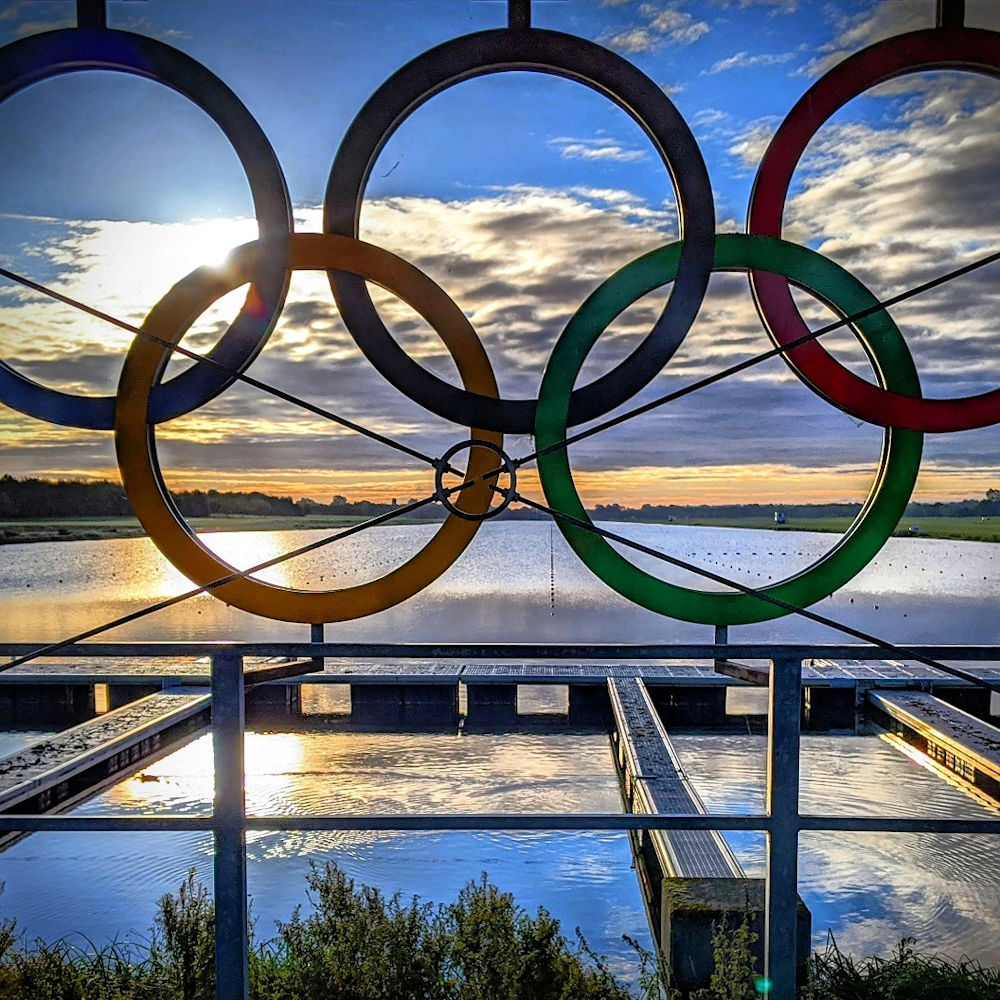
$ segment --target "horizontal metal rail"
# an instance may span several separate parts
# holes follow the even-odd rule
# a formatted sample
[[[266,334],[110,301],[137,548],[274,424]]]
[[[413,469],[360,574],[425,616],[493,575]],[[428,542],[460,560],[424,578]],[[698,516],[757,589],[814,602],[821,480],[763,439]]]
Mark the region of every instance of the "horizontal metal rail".
[[[245,829],[262,831],[349,830],[408,831],[494,831],[679,830],[770,831],[772,819],[764,814],[574,814],[568,813],[474,814],[395,814],[287,816],[246,816]],[[95,831],[174,832],[207,831],[214,829],[215,817],[211,814],[177,817],[159,814],[118,816],[110,814],[85,816],[6,814],[0,816],[0,830],[25,831]],[[903,833],[1000,834],[1000,818],[979,820],[890,817],[805,815],[798,817],[802,831],[845,831]]]
[[[825,659],[881,660],[887,658],[885,649],[876,645],[854,644],[697,643],[677,644],[634,644],[426,643],[250,642],[153,642],[92,642],[70,644],[47,656],[49,660],[73,657],[211,657],[227,651],[243,657],[265,658],[272,657],[391,658],[446,659],[451,658],[507,660],[528,659],[573,659],[614,660],[652,659],[672,660],[689,659],[713,660],[730,658],[758,660],[818,658]],[[961,661],[978,660],[1000,662],[1000,647],[993,645],[964,645],[934,644],[907,646],[908,650],[934,659]],[[0,655],[20,656],[34,652],[42,643],[0,642]]]

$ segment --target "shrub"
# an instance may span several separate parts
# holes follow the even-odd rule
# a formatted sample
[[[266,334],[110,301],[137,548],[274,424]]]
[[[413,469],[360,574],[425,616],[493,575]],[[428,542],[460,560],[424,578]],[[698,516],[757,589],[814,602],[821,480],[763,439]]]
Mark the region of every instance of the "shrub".
[[[276,937],[259,945],[250,940],[250,1000],[628,1000],[637,994],[619,984],[582,938],[572,946],[553,917],[541,907],[533,917],[485,878],[467,883],[453,903],[436,906],[413,897],[408,903],[366,885],[358,886],[333,864],[312,868],[308,881],[311,910],[305,914],[298,907],[288,922],[279,922]],[[149,944],[81,948],[66,942],[24,944],[12,919],[0,919],[0,1000],[211,1000],[214,994],[214,905],[205,887],[190,873],[175,895],[161,897]],[[840,951],[831,936],[826,949],[812,957],[809,982],[800,1000],[992,1000],[1000,998],[1000,968],[985,968],[967,959],[952,960],[915,953],[912,939],[905,939],[888,958],[854,959]],[[755,937],[747,919],[734,932],[718,927],[714,935],[716,968],[710,985],[690,1000],[750,1000],[756,996],[752,951]],[[676,1000],[657,957],[630,940],[638,958],[638,995],[645,1000]]]

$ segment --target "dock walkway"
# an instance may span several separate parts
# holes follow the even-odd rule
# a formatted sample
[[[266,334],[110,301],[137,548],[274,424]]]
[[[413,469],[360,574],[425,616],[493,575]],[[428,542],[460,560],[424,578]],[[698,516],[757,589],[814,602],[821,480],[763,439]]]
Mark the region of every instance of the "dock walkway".
[[[614,739],[617,759],[629,812],[696,814],[706,812],[703,803],[683,770],[676,752],[641,678],[614,678],[607,681],[615,726]],[[724,838],[716,831],[650,831],[649,836],[664,876],[675,878],[743,878],[744,873]]]
[[[890,728],[926,754],[996,800],[1000,802],[1000,729],[926,692],[868,691],[868,702],[887,716]]]
[[[373,660],[327,657],[321,671],[305,674],[299,680],[310,683],[454,683],[460,680],[468,684],[584,684],[604,686],[608,677],[640,677],[656,683],[732,685],[735,679],[717,673],[710,661],[634,662],[581,661],[573,662],[476,662],[462,659],[430,659],[408,658]],[[109,657],[77,661],[43,658],[0,672],[0,684],[71,683],[147,683],[151,682],[201,684],[210,682],[211,665],[208,658],[167,658]],[[248,659],[248,681],[253,670],[275,663],[275,659]],[[288,677],[288,682],[297,683],[296,677]]]
[[[0,760],[0,812],[42,813],[71,804],[105,784],[117,780],[137,765],[174,747],[178,741],[196,732],[208,723],[211,697],[205,690],[179,688],[149,696],[52,736]]]
[[[989,686],[1000,686],[1000,663],[961,662],[958,666],[966,673],[982,682],[978,684],[919,662],[899,660],[863,660],[811,658],[802,662],[802,725],[811,730],[858,729],[858,713],[865,708],[867,694],[874,690],[914,690],[936,694],[958,707],[986,720],[995,709]],[[731,677],[762,686],[769,684],[770,664],[766,662],[739,662],[727,660],[718,662],[717,669]]]
[[[969,682],[933,667],[916,662],[893,660],[835,660],[815,658],[803,660],[802,682],[805,687],[841,687],[920,688],[935,685],[946,687],[966,687]],[[770,673],[770,664],[762,661],[749,663],[721,660],[718,669],[729,676],[759,685],[768,685]],[[961,669],[988,682],[1000,682],[1000,664],[982,664],[961,662]]]

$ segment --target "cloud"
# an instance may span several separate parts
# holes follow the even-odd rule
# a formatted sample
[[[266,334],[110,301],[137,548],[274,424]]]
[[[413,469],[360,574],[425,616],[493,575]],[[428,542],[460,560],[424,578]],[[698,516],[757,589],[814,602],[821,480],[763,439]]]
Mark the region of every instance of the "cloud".
[[[791,52],[779,53],[764,53],[752,55],[745,51],[739,51],[735,55],[716,61],[709,70],[703,71],[703,75],[712,75],[736,69],[745,69],[757,67],[778,65],[789,62],[795,57],[795,53]]]
[[[993,82],[969,78],[948,80],[948,86],[931,86],[907,102],[898,126],[885,126],[877,121],[838,122],[824,127],[806,149],[785,214],[785,233],[790,239],[810,245],[846,266],[878,295],[889,296],[926,281],[998,249],[1000,210],[995,171],[995,137],[1000,127],[1000,97]],[[983,319],[1000,307],[1000,289],[995,267],[922,295],[894,312],[916,354],[928,395],[952,395],[958,386],[980,385],[983,391],[996,372],[983,353],[989,333]]]
[[[603,43],[616,50],[632,54],[652,51],[668,45],[690,45],[710,31],[709,23],[697,20],[689,13],[672,6],[664,8],[653,4],[641,4],[638,12],[641,22],[603,38]]]
[[[648,159],[648,154],[644,149],[628,148],[607,137],[582,138],[556,137],[549,140],[549,146],[557,149],[562,159],[578,159],[592,161],[602,161],[622,163],[630,163]]]
[[[361,235],[415,263],[452,296],[482,338],[505,396],[533,397],[553,344],[576,309],[603,280],[640,254],[676,237],[676,212],[616,188],[552,189],[520,186],[492,189],[467,198],[396,197],[365,202]],[[997,129],[997,107],[965,93],[908,93],[900,128],[844,123],[823,132],[810,152],[788,209],[787,233],[837,258],[880,293],[939,270],[942,260],[965,259],[996,231],[996,203],[984,204],[993,181],[990,146]],[[863,497],[870,483],[882,435],[821,401],[777,359],[573,447],[573,461],[594,499],[601,497],[601,474],[639,475],[649,503],[668,496],[697,469],[716,500],[754,469],[776,490],[781,482]],[[204,482],[207,469],[232,482],[273,482],[285,492],[299,469],[303,493],[323,475],[323,491],[345,492],[338,483],[368,483],[411,496],[428,471],[396,451],[246,387],[233,386],[214,401],[157,432],[164,463],[178,488]],[[335,311],[325,274],[296,274],[283,316],[251,374],[429,455],[438,454],[469,432],[431,415],[386,382],[365,359]],[[38,260],[58,271],[61,287],[96,295],[110,312],[139,319],[177,276],[156,265],[135,271],[135,261],[168,245],[200,245],[168,227],[90,221],[45,227]],[[127,340],[19,292],[0,301],[0,355],[40,381],[83,391],[112,391]],[[983,274],[966,287],[945,287],[898,316],[929,392],[981,391],[995,381],[994,336],[984,317],[997,314],[997,281]],[[715,277],[697,323],[669,364],[635,403],[672,391],[768,348],[742,275]],[[110,468],[110,438],[55,429],[4,410],[0,431],[5,470],[65,475]],[[666,288],[631,305],[600,337],[580,377],[584,382],[613,367],[643,339],[667,299]],[[407,306],[381,293],[378,311],[409,355],[446,380],[456,382],[455,365],[433,330]],[[949,470],[984,476],[998,469],[995,429],[971,438],[953,435],[930,450],[941,483]],[[229,321],[224,310],[199,322],[189,341],[205,349]],[[946,151],[963,184],[947,181],[943,159],[908,160]],[[319,209],[299,209],[301,230],[320,229]],[[815,324],[829,313],[808,301],[802,307]],[[520,437],[509,444],[513,455],[530,451],[530,441]],[[135,282],[115,281],[114,268],[133,269]],[[845,356],[855,365],[861,356],[856,348]],[[849,335],[831,341],[845,350]]]
[[[755,7],[762,7],[769,8],[769,16],[777,16],[795,13],[800,8],[800,0],[712,0],[714,5],[724,8],[732,8],[747,9]]]
[[[77,19],[74,13],[68,9],[70,4],[59,5],[64,9],[58,12],[53,11],[49,18],[39,18],[39,5],[31,0],[12,0],[0,8],[0,25],[9,25],[8,31],[18,38],[58,29],[76,27]]]
[[[935,10],[933,4],[879,3],[857,13],[848,13],[834,5],[824,5],[823,14],[830,22],[835,34],[831,40],[819,46],[819,54],[800,71],[805,76],[818,77],[848,56],[859,50],[884,39],[910,31],[934,27]],[[995,30],[1000,29],[1000,12],[993,0],[972,0],[967,4],[965,25]]]

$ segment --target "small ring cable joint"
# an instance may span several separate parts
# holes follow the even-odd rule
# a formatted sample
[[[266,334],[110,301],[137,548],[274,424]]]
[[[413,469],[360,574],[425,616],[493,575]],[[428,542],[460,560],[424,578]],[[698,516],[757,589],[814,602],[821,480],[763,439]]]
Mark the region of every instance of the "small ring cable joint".
[[[452,445],[435,464],[435,496],[448,512],[466,520],[481,521],[494,517],[506,509],[516,497],[516,468],[513,461],[499,445],[487,440],[472,438]],[[466,510],[461,505],[468,488],[475,484],[476,480],[470,478],[451,486],[445,484],[445,476],[450,473],[454,475],[450,462],[456,453],[466,449],[484,449],[496,455],[500,464],[479,476],[480,481],[488,482],[494,492],[502,495],[501,503],[478,510]],[[508,485],[498,486],[497,481],[502,474],[508,476]],[[451,498],[457,494],[457,502]]]

